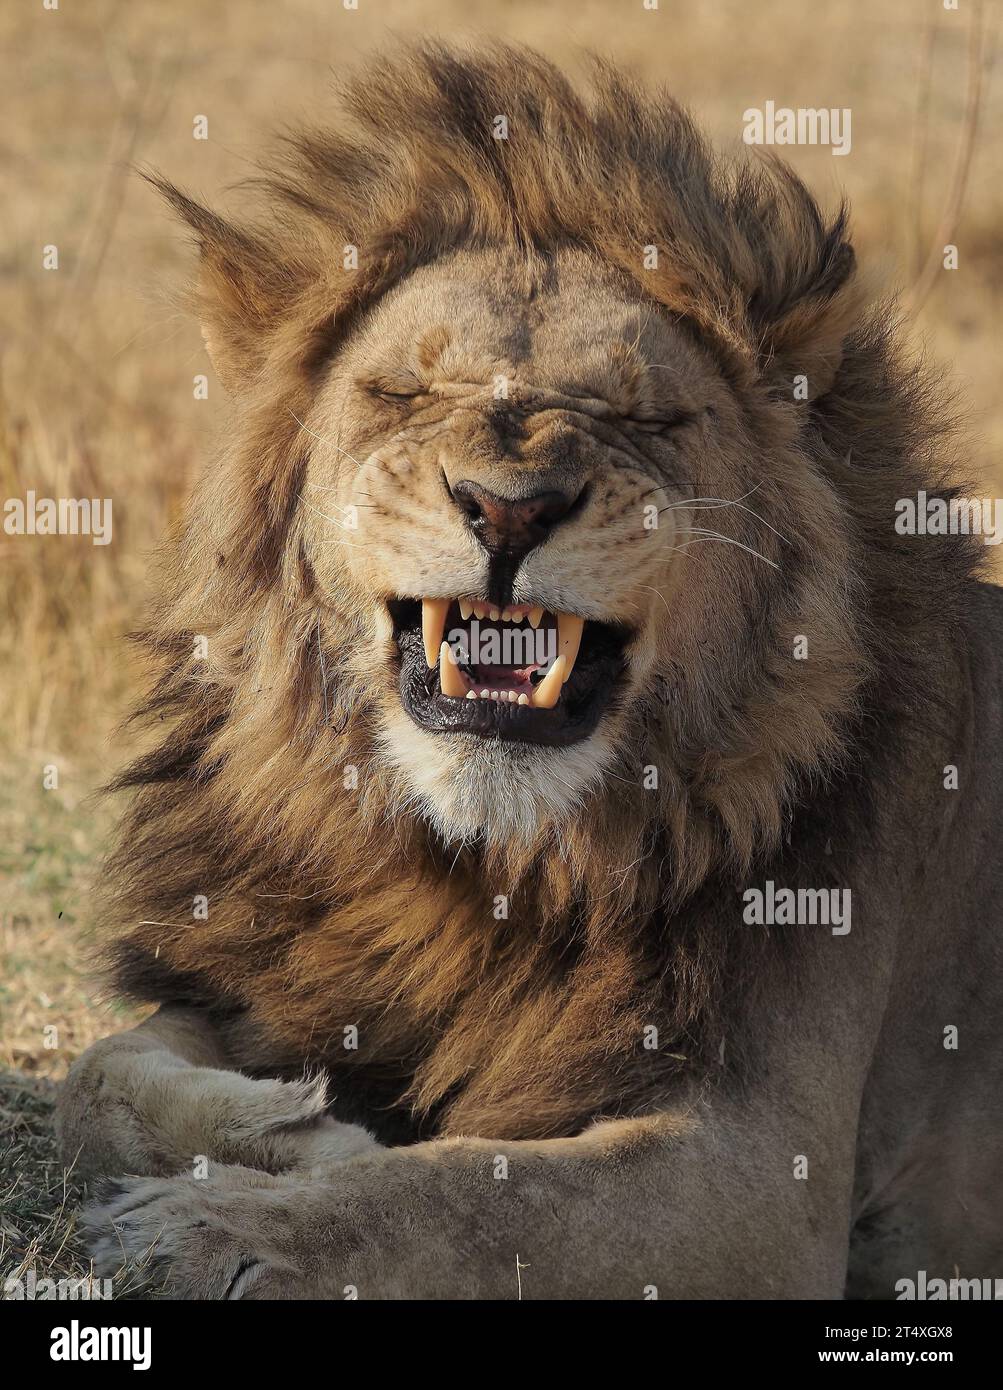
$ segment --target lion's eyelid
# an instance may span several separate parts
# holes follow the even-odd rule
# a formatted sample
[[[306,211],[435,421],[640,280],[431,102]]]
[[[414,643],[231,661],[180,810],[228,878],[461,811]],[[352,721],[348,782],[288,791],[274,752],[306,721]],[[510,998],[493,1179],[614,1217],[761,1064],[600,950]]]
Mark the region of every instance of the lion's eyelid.
[[[424,393],[427,389],[426,385],[413,377],[401,375],[393,377],[383,376],[368,376],[357,379],[357,386],[367,393],[387,399],[405,400],[414,398]]]
[[[631,416],[627,417],[633,424],[648,428],[652,432],[658,432],[682,427],[695,422],[699,416],[697,412],[685,410],[681,410],[670,415],[664,416]]]

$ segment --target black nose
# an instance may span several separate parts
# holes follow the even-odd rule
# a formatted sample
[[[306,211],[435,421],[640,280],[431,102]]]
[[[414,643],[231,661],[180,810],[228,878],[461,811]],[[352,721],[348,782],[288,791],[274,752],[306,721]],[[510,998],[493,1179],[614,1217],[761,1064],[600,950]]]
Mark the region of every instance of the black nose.
[[[502,497],[489,491],[471,480],[461,480],[449,488],[454,500],[467,517],[471,527],[484,547],[493,555],[502,555],[514,559],[520,558],[545,540],[554,526],[569,515],[581,501],[584,489],[576,493],[550,491],[517,500]]]

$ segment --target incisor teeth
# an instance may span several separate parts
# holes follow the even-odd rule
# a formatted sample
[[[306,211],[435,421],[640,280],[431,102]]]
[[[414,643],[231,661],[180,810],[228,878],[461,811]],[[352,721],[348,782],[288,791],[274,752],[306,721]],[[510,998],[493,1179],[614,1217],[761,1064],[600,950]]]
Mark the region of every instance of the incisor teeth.
[[[533,607],[528,612],[528,619],[532,628],[536,629],[539,627],[543,617],[544,611],[543,607]]]
[[[461,698],[465,697],[467,690],[466,682],[454,661],[448,642],[443,641],[440,648],[439,657],[440,687],[442,694],[448,697]]]
[[[533,692],[532,703],[535,708],[550,709],[556,705],[560,697],[567,667],[567,660],[563,655],[559,655],[550,668],[547,674]]]
[[[565,657],[567,664],[564,678],[565,682],[570,678],[577,658],[584,626],[584,619],[576,615],[561,613],[557,614],[558,641],[558,655]]]
[[[451,601],[447,599],[438,599],[422,598],[422,625],[423,643],[427,664],[430,669],[435,667],[443,637],[446,618]]]
[[[474,607],[473,603],[461,598],[458,602],[461,618],[464,621],[469,620],[473,611]]]

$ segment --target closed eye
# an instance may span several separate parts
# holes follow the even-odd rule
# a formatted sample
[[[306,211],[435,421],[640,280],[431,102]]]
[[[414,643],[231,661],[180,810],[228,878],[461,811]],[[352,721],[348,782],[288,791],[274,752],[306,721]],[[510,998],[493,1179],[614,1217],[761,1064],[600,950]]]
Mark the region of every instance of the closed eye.
[[[389,401],[401,402],[405,402],[416,398],[420,392],[379,390],[371,390],[371,394],[377,395],[381,399]]]
[[[694,422],[697,417],[695,412],[681,410],[663,416],[627,417],[630,424],[646,433],[659,434],[683,427]]]
[[[427,391],[426,386],[416,378],[406,374],[390,376],[370,376],[362,378],[357,383],[360,388],[371,395],[387,401],[403,403],[413,399]]]

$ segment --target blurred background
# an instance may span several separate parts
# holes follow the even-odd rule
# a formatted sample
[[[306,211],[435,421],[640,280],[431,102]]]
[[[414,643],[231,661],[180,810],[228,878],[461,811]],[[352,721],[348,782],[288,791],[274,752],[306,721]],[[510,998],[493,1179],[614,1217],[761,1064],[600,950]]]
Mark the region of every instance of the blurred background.
[[[969,408],[968,472],[991,497],[1003,494],[1000,311],[1003,288],[1003,176],[1000,79],[994,64],[1001,13],[993,2],[939,0],[689,0],[551,0],[359,0],[357,9],[336,0],[64,0],[55,9],[27,0],[0,11],[4,71],[0,149],[4,181],[0,282],[0,497],[112,498],[115,538],[103,547],[84,537],[0,536],[0,578],[5,618],[0,635],[0,1066],[9,1072],[0,1097],[0,1196],[9,1198],[0,1226],[0,1269],[37,1229],[41,1202],[25,1190],[50,1185],[49,1213],[59,1208],[59,1177],[47,1138],[48,1080],[126,1014],[91,997],[84,963],[88,894],[109,830],[109,807],[89,794],[136,748],[118,729],[139,674],[123,636],[142,614],[150,554],[179,506],[196,461],[209,449],[223,399],[203,350],[198,326],[176,310],[172,299],[194,266],[187,239],[129,165],[148,164],[224,211],[241,208],[237,184],[279,126],[317,120],[330,108],[329,75],[399,34],[424,33],[455,41],[491,34],[527,42],[578,72],[584,50],[595,49],[683,99],[723,148],[740,147],[745,109],[764,105],[851,108],[853,149],[843,158],[820,146],[782,150],[829,206],[850,195],[857,254],[905,292],[917,339],[958,383]],[[958,246],[958,270],[942,269],[942,246]],[[194,399],[193,376],[209,376],[208,400]],[[43,247],[58,247],[58,270],[43,269]],[[207,118],[208,140],[193,138],[198,116]]]

